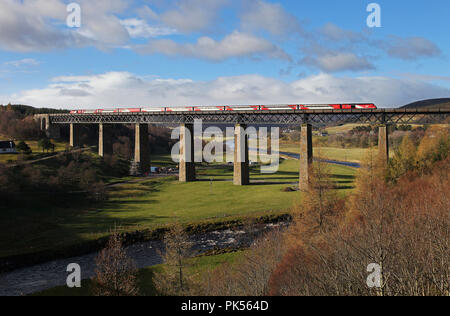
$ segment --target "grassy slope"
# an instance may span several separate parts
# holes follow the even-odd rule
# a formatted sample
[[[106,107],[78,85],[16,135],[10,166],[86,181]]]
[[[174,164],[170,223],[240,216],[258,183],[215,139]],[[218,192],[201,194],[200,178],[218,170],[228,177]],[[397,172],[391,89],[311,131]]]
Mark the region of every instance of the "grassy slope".
[[[282,192],[283,189],[298,181],[298,161],[286,160],[281,165],[278,174],[261,175],[258,170],[253,170],[252,179],[266,182],[238,188],[232,184],[232,167],[225,167],[218,169],[199,170],[199,180],[207,180],[191,183],[179,183],[175,177],[162,179],[148,179],[140,182],[119,184],[112,188],[111,199],[103,205],[93,206],[87,204],[76,197],[66,198],[62,201],[45,201],[39,204],[32,198],[25,199],[20,207],[0,212],[0,257],[52,249],[98,238],[107,235],[111,227],[119,226],[126,231],[157,228],[178,221],[186,223],[196,223],[208,221],[219,221],[270,214],[279,214],[287,211],[297,202],[301,201],[301,192]],[[334,180],[338,182],[342,195],[351,190],[356,170],[348,167],[330,165]],[[210,182],[211,177],[216,181]]]
[[[325,131],[330,135],[334,135],[339,134],[346,133],[350,131],[356,127],[363,126],[369,126],[369,124],[344,124],[346,125],[334,126],[325,128]]]
[[[219,255],[193,258],[189,260],[188,272],[198,276],[202,273],[214,268],[224,263],[232,263],[242,255],[242,252],[235,252],[233,253],[228,253]],[[82,280],[82,288],[71,289],[65,286],[56,287],[34,294],[34,296],[90,296],[92,292],[91,291],[92,282],[89,280]],[[152,280],[154,273],[161,269],[161,265],[140,269],[138,276],[139,287],[142,295],[146,295],[148,296],[155,295],[155,288]]]
[[[411,103],[402,107],[403,108],[413,108],[432,109],[437,108],[446,109],[450,108],[450,98],[444,98],[440,99],[433,99],[423,100]]]

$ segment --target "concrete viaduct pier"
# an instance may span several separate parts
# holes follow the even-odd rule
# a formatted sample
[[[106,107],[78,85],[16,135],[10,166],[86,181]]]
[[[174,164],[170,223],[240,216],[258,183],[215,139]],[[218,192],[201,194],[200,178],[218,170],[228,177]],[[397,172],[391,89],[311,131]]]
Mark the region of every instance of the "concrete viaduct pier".
[[[310,181],[311,171],[311,167],[313,160],[313,155],[312,132],[312,125],[308,124],[304,124],[301,126],[300,147],[300,163],[299,174],[300,172],[299,179],[299,189],[302,191],[308,190]]]
[[[299,186],[301,190],[307,190],[310,182],[310,167],[313,160],[312,125],[320,123],[331,123],[338,124],[353,123],[379,125],[379,156],[388,163],[389,155],[388,127],[392,124],[428,123],[432,121],[441,122],[446,120],[450,115],[450,109],[396,109],[302,110],[285,110],[281,109],[265,111],[181,111],[159,112],[119,113],[46,114],[34,116],[36,120],[40,120],[41,128],[49,138],[59,138],[59,125],[70,125],[70,146],[75,147],[80,146],[79,135],[80,124],[94,124],[99,125],[99,156],[112,152],[107,131],[110,124],[135,124],[135,161],[139,166],[140,173],[148,173],[150,168],[150,151],[148,139],[148,124],[177,124],[181,126],[180,139],[179,181],[184,182],[196,181],[196,177],[194,157],[194,147],[193,124],[196,120],[200,120],[205,124],[220,124],[235,125],[234,136],[235,140],[234,169],[233,183],[240,186],[250,184],[249,169],[249,157],[248,136],[245,132],[245,128],[250,125],[301,125],[299,180]]]
[[[134,161],[138,170],[141,174],[145,174],[150,172],[150,149],[148,137],[148,124],[143,124],[137,123],[139,124],[135,124],[135,132]]]
[[[34,116],[34,120],[38,122],[40,126],[40,130],[43,131],[48,138],[56,138],[54,139],[60,138],[60,127],[57,125],[51,123],[51,119],[50,114],[39,114]]]
[[[181,124],[180,129],[180,144],[179,167],[179,182],[190,182],[196,180],[195,164],[194,141],[194,124]]]
[[[135,124],[135,135],[134,158],[134,163],[138,171],[143,174],[150,172],[150,147],[148,139],[148,124]],[[111,138],[108,125],[103,123],[98,123],[98,155],[102,157],[113,153]],[[70,123],[70,132],[69,141],[70,147],[75,148],[79,147],[82,145],[80,141],[80,124]]]
[[[196,180],[194,142],[194,124],[181,124],[180,129],[180,145],[179,168],[179,182],[191,182]],[[237,124],[235,127],[234,139],[235,137],[234,156],[234,165],[233,184],[241,186],[250,184],[249,167],[249,155],[248,136],[245,131],[246,125]]]
[[[80,126],[77,124],[73,124],[72,122],[69,127],[70,131],[69,142],[70,147],[75,148],[79,147],[80,145]]]
[[[99,135],[98,150],[98,154],[100,157],[104,157],[106,155],[112,155],[113,153],[112,142],[110,132],[108,125],[101,123],[99,125]]]
[[[389,161],[389,126],[387,125],[381,125],[379,128],[379,134],[378,147],[380,160],[386,163],[386,165]]]
[[[234,185],[242,186],[243,185],[250,185],[249,164],[249,155],[248,136],[245,131],[247,126],[242,124],[238,124],[235,126],[234,139],[235,144],[234,149],[234,168],[233,181]]]

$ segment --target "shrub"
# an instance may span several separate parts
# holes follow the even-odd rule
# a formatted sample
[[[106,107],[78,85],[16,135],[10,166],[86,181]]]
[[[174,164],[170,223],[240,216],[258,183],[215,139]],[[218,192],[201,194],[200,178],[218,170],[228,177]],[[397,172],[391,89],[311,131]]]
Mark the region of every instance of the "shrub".
[[[31,148],[23,141],[21,141],[16,145],[16,149],[20,152],[24,154],[31,154],[32,152]]]

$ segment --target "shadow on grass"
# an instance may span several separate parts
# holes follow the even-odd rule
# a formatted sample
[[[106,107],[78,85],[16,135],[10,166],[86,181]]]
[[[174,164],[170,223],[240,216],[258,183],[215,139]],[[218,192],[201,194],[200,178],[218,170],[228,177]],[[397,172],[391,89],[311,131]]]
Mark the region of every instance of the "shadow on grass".
[[[271,173],[278,176],[296,176],[300,173],[297,171],[278,171],[274,173]],[[261,170],[258,170],[250,173],[257,174],[264,174],[259,171]]]
[[[115,201],[110,201],[106,202],[102,205],[102,209],[114,210],[123,207],[119,205],[137,205],[154,204],[160,202],[155,200],[149,199],[143,199],[141,200],[135,200]]]
[[[261,177],[254,176],[253,178],[256,180],[270,180],[268,181],[273,180],[297,180],[299,179],[298,175],[297,177],[263,177],[265,178]]]
[[[355,182],[350,180],[349,180],[347,181],[334,181],[334,183],[339,184],[352,184]]]
[[[111,199],[100,203],[89,201],[81,194],[70,194],[60,195],[47,192],[22,192],[22,197],[13,204],[0,206],[0,258],[28,254],[36,254],[36,262],[57,259],[65,256],[67,247],[71,249],[73,245],[81,245],[105,236],[115,227],[133,228],[154,223],[167,221],[170,217],[147,214],[142,215],[139,210],[160,202],[152,198],[153,194],[160,191],[163,184],[153,181],[144,183],[134,184],[129,188],[111,188]],[[121,190],[129,191],[127,196],[118,194],[116,200],[113,193],[120,193]],[[141,200],[138,197],[144,194],[149,197]],[[32,259],[29,264],[35,264]],[[37,254],[45,252],[42,256]],[[27,262],[20,262],[21,265]],[[137,210],[138,214],[134,215]]]
[[[346,190],[353,189],[356,187],[352,186],[338,186],[334,189],[339,190]]]
[[[335,174],[331,174],[330,176],[331,178],[342,179],[348,179],[355,180],[356,178],[356,176],[354,175],[347,175]]]
[[[232,177],[233,175],[232,171],[231,173],[226,173],[220,174],[214,173],[216,174],[208,173],[197,173],[197,176],[208,177]]]
[[[216,179],[218,178],[212,179],[208,178],[205,176],[201,176],[206,178],[197,178],[196,182],[212,182],[210,181],[215,182],[228,182],[232,181],[232,175],[230,178],[222,179]]]
[[[251,181],[251,183],[250,185],[260,186],[267,185],[296,185],[299,183],[297,182],[269,182],[271,181],[265,182],[259,182]]]

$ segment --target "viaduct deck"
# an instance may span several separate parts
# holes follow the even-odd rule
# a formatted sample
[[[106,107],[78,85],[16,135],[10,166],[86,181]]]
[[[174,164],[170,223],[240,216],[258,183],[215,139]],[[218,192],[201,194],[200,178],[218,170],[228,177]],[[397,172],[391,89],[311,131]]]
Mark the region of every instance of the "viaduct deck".
[[[266,124],[277,125],[301,125],[301,135],[300,146],[301,150],[299,180],[299,186],[301,190],[305,190],[309,187],[310,169],[313,159],[312,132],[312,125],[327,123],[353,123],[379,125],[379,155],[385,161],[389,161],[389,124],[428,123],[449,123],[450,109],[354,109],[350,110],[279,110],[257,111],[181,111],[159,112],[114,113],[53,114],[36,115],[36,119],[41,120],[41,128],[46,130],[47,135],[58,135],[59,127],[64,124],[70,125],[70,145],[75,148],[80,146],[79,128],[81,124],[99,125],[99,156],[112,153],[112,148],[107,126],[114,124],[135,124],[135,158],[133,163],[141,173],[147,173],[150,168],[150,151],[148,139],[148,124],[175,124],[180,125],[180,151],[179,178],[182,183],[196,180],[194,157],[194,152],[191,148],[195,140],[192,132],[195,121],[199,120],[207,124],[220,124],[235,125],[235,144],[234,185],[250,185],[249,172],[248,149],[248,138],[243,130],[248,125],[262,125]]]
[[[339,123],[358,123],[381,124],[404,124],[414,122],[431,122],[439,121],[446,118],[450,115],[450,110],[446,109],[423,110],[417,109],[376,109],[372,110],[282,110],[260,111],[221,111],[207,112],[203,111],[195,112],[176,112],[120,113],[82,114],[53,114],[49,115],[50,124],[94,124],[103,123],[107,124],[158,123],[173,123],[177,124],[186,123],[192,123],[196,120],[201,120],[205,123],[228,124],[303,124],[328,123],[332,122]]]

